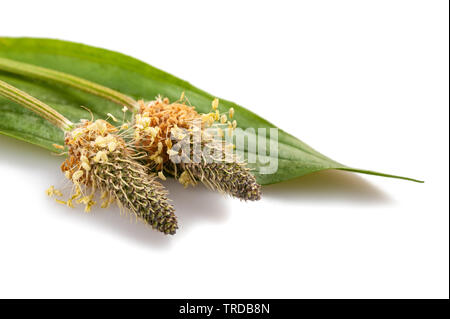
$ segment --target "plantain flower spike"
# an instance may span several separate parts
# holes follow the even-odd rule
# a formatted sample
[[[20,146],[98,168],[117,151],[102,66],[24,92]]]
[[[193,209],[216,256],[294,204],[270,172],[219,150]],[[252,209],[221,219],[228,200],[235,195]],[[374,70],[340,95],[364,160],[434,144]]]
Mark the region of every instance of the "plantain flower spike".
[[[155,177],[147,174],[146,168],[135,159],[136,153],[132,151],[116,128],[104,120],[89,121],[84,120],[73,129],[65,133],[65,144],[68,149],[68,157],[61,167],[67,179],[71,180],[74,185],[72,195],[66,202],[59,201],[71,207],[75,204],[85,203],[85,211],[89,212],[94,203],[94,194],[98,189],[101,193],[101,207],[105,208],[115,201],[122,209],[130,210],[136,217],[157,230],[166,234],[175,234],[177,227],[177,221],[174,210],[167,198],[167,193]],[[90,188],[90,193],[85,192]]]
[[[234,114],[234,108],[222,114],[218,110],[219,100],[213,99],[211,113],[205,114],[199,114],[194,107],[186,105],[186,100],[183,93],[178,102],[170,103],[168,98],[157,97],[155,101],[147,102],[139,101],[139,108],[134,121],[134,134],[135,148],[144,150],[148,154],[146,158],[146,165],[157,172],[160,177],[165,178],[164,172],[172,175],[180,181],[184,186],[195,185],[201,182],[209,188],[243,200],[259,200],[261,196],[261,188],[247,166],[245,161],[239,160],[234,151],[234,145],[226,141],[225,137],[231,137],[237,124],[235,120],[231,121]]]

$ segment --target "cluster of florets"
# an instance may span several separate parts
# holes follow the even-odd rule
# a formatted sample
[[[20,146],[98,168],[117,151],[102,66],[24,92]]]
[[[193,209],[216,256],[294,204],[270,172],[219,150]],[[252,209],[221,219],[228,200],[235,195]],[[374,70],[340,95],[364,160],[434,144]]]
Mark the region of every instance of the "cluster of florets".
[[[94,196],[96,190],[100,190],[102,202],[101,207],[106,208],[111,202],[116,202],[120,207],[132,212],[136,217],[160,231],[169,234],[174,234],[177,228],[177,223],[173,208],[168,202],[167,193],[161,184],[155,180],[155,176],[149,175],[145,167],[136,161],[132,147],[125,142],[117,128],[103,120],[98,120],[94,122],[83,121],[73,130],[67,133],[65,137],[65,144],[68,149],[68,157],[61,167],[66,176],[73,184],[72,196],[66,201],[59,201],[73,208],[75,203],[85,204],[85,211],[90,211],[91,207],[95,205]],[[52,187],[47,193],[58,195]]]
[[[194,107],[186,105],[186,101],[183,95],[178,101],[171,103],[168,98],[158,98],[154,101],[148,102],[139,101],[140,107],[138,112],[135,116],[135,124],[134,141],[137,148],[142,149],[147,153],[146,164],[158,173],[161,178],[165,179],[164,171],[177,178],[184,186],[195,185],[200,182],[213,189],[246,200],[260,200],[260,187],[244,162],[237,157],[234,151],[234,144],[225,140],[226,136],[231,137],[237,125],[236,120],[232,120],[234,113],[234,108],[229,109],[225,114],[218,111],[219,99],[213,99],[211,112],[204,114],[199,114]]]
[[[106,121],[102,120],[98,120],[94,122],[82,121],[78,127],[71,131],[66,133],[65,138],[65,144],[68,148],[68,158],[62,163],[61,170],[65,173],[65,177],[73,182],[75,191],[73,195],[67,202],[67,206],[73,206],[73,200],[77,199],[77,203],[86,203],[85,211],[89,212],[91,208],[95,203],[93,200],[96,189],[96,185],[93,173],[92,167],[99,163],[107,164],[111,153],[121,154],[121,152],[126,151],[125,141],[116,135],[117,129]],[[102,196],[103,202],[100,206],[105,207],[109,206],[111,200],[106,192]],[[91,187],[91,193],[82,197],[82,192],[81,185]]]

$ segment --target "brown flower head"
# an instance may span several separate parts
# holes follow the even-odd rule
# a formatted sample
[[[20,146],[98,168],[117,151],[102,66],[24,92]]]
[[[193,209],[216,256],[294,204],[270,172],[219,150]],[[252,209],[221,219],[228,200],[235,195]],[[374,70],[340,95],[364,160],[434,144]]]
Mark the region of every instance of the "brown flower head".
[[[199,114],[194,107],[187,105],[183,97],[178,101],[171,104],[167,98],[158,98],[154,101],[145,103],[141,100],[139,112],[135,116],[135,134],[134,139],[136,147],[142,149],[147,153],[146,164],[158,172],[160,176],[164,178],[163,171],[167,172],[172,175],[185,185],[196,185],[199,181],[212,189],[246,200],[260,200],[261,188],[247,167],[245,162],[238,159],[234,153],[234,145],[224,140],[225,133],[231,135],[236,126],[236,121],[230,121],[234,114],[234,110],[230,109],[228,114],[221,114],[218,110],[218,99],[213,100],[212,111],[207,114]]]
[[[73,182],[74,186],[73,196],[65,202],[68,206],[72,206],[76,203],[83,203],[87,206],[84,210],[89,211],[94,204],[94,194],[96,190],[101,190],[102,207],[107,207],[110,203],[115,201],[119,206],[132,212],[138,218],[157,230],[167,234],[174,234],[177,228],[177,222],[173,207],[168,202],[167,193],[161,184],[156,181],[155,177],[148,175],[145,167],[138,163],[134,157],[133,153],[115,127],[103,120],[98,120],[94,122],[84,121],[73,130],[67,133],[65,137],[65,144],[68,148],[68,157],[61,167],[67,178]],[[91,191],[89,195],[85,193],[89,187]]]

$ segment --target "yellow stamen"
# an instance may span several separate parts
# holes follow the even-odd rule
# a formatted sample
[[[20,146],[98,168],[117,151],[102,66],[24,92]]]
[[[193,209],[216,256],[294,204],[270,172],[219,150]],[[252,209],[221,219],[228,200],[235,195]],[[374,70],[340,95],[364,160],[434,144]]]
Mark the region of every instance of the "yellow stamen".
[[[54,190],[55,190],[53,185],[49,187],[46,191],[47,196],[51,196],[50,197],[54,195]]]
[[[114,141],[109,142],[108,144],[108,148],[110,152],[114,152],[116,150],[117,146],[117,142],[113,140]]]
[[[108,162],[108,158],[106,152],[104,151],[101,151],[97,152],[97,153],[94,158],[94,161],[98,163],[99,162],[105,163]]]
[[[166,180],[166,178],[161,170],[160,172],[159,170],[158,175],[161,180]]]
[[[212,102],[212,109],[215,110],[217,109],[219,104],[219,101],[216,97]]]
[[[74,206],[71,199],[69,199],[66,204],[67,204],[68,207],[73,208],[74,208]]]

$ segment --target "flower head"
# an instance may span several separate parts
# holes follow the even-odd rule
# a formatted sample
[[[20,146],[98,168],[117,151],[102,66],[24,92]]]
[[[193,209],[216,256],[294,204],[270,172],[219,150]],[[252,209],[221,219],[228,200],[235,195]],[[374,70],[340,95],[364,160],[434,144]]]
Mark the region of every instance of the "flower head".
[[[238,159],[234,152],[234,145],[224,139],[226,131],[230,136],[237,125],[236,121],[231,122],[227,119],[234,117],[234,109],[222,114],[218,111],[219,100],[214,98],[211,112],[206,114],[199,114],[194,107],[186,105],[183,95],[181,100],[171,104],[167,98],[158,98],[154,101],[146,103],[140,101],[140,108],[135,117],[135,146],[147,152],[146,164],[158,172],[167,171],[185,185],[196,185],[199,181],[212,189],[246,200],[260,200],[261,188],[247,167],[245,162]]]
[[[107,207],[110,203],[115,202],[121,207],[131,211],[138,218],[157,230],[167,234],[174,234],[177,228],[177,222],[173,207],[168,201],[167,194],[162,185],[156,181],[156,177],[147,174],[145,167],[138,163],[134,157],[133,152],[120,135],[117,128],[102,119],[94,122],[83,121],[73,130],[66,133],[65,144],[68,148],[68,157],[61,167],[67,178],[73,182],[74,188],[71,198],[65,202],[69,207],[76,203],[84,203],[87,213],[95,203],[94,194],[97,189],[101,192],[102,207]],[[89,187],[91,193],[85,193]]]

